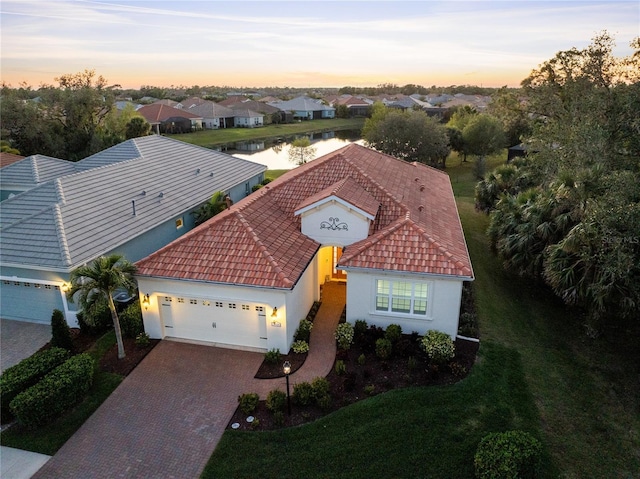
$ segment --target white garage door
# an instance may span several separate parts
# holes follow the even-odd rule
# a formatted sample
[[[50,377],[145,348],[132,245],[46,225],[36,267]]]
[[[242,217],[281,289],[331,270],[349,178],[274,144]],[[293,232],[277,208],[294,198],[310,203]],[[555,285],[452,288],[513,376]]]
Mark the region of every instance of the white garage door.
[[[159,297],[165,335],[178,338],[260,348],[267,348],[267,333],[265,311],[264,305],[248,302],[169,296]]]

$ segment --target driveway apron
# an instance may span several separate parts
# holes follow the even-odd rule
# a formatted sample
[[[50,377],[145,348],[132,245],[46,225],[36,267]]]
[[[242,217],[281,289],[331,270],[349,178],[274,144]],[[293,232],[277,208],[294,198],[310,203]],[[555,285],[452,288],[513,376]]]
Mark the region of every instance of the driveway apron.
[[[264,354],[162,340],[85,423],[33,477],[57,479],[110,478],[173,478],[186,479],[199,477],[236,408],[238,395],[246,391],[263,358]]]

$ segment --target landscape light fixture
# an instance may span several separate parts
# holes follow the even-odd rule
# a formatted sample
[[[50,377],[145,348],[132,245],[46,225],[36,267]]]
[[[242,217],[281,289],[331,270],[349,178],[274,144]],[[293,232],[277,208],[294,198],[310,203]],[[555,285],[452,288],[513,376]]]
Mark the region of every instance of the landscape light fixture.
[[[286,379],[287,400],[288,406],[288,411],[289,417],[291,414],[291,402],[290,393],[289,380],[289,376],[291,372],[291,365],[289,361],[285,361],[283,365],[283,371],[285,375]]]

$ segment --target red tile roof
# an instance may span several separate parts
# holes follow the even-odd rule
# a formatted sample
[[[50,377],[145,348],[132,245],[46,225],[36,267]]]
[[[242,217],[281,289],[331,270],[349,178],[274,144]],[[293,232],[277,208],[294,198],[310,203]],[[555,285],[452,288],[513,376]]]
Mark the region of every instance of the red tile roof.
[[[379,207],[368,238],[345,248],[340,264],[346,268],[367,268],[472,278],[473,273],[449,178],[445,173],[425,165],[405,162],[358,145],[353,144],[292,170],[187,234],[137,263],[139,275],[252,286],[289,289],[293,287],[313,259],[321,245],[300,233],[300,218],[293,213],[314,198],[321,198],[333,191],[341,192],[343,199],[363,209],[377,203]]]
[[[24,156],[14,154],[5,152],[1,152],[0,155],[0,168],[7,166],[23,159],[24,159]]]
[[[356,207],[373,217],[377,214],[380,203],[354,180],[350,175],[348,177],[326,188],[320,192],[305,199],[296,209],[298,211],[329,198],[333,196],[341,199]]]
[[[141,107],[137,110],[149,123],[154,124],[165,121],[170,118],[177,117],[192,119],[199,119],[203,118],[192,113],[159,103],[155,103]]]

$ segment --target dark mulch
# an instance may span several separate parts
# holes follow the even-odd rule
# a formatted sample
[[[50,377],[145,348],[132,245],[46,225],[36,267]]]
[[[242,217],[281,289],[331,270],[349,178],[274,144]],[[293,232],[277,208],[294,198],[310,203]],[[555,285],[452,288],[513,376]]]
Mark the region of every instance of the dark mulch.
[[[346,368],[346,374],[338,375],[334,368],[327,377],[330,385],[331,406],[324,410],[316,406],[298,406],[292,400],[290,416],[285,408],[284,414],[280,421],[275,418],[273,413],[267,409],[265,401],[261,401],[252,416],[258,420],[251,423],[246,422],[247,415],[237,409],[228,426],[229,429],[235,423],[239,424],[238,430],[268,430],[299,425],[315,420],[331,412],[360,400],[394,389],[407,387],[452,384],[467,376],[475,361],[479,343],[460,339],[456,340],[456,356],[449,364],[442,366],[432,365],[418,346],[418,338],[414,335],[403,335],[402,339],[395,345],[392,357],[386,360],[379,359],[375,353],[375,340],[381,332],[373,330],[367,337],[355,342],[349,351],[339,351],[335,359],[344,361]],[[358,360],[364,354],[364,363]],[[292,376],[292,384],[296,381]]]
[[[145,346],[140,346],[135,343],[135,339],[129,338],[123,338],[123,342],[125,354],[124,358],[118,360],[118,355],[117,344],[110,348],[102,357],[99,364],[100,371],[118,374],[123,376],[127,376],[155,346],[161,340],[155,339],[149,340],[149,344]]]
[[[289,361],[291,366],[291,374],[298,370],[304,363],[307,357],[308,353],[302,353],[300,354],[291,352],[286,355],[282,355],[278,361],[273,363],[265,360],[261,365],[254,378],[261,379],[271,379],[280,377],[284,377],[283,367],[284,361]]]

